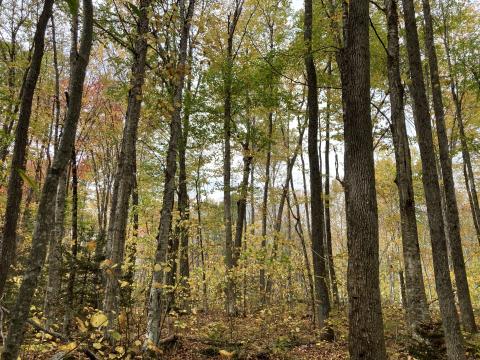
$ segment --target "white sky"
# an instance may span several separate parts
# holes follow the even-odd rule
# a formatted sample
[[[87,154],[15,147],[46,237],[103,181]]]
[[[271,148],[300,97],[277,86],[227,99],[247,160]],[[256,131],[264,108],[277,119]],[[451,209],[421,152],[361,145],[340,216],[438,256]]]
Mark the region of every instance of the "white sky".
[[[293,0],[291,1],[292,7],[296,10],[298,10],[302,8],[303,6],[303,0]]]

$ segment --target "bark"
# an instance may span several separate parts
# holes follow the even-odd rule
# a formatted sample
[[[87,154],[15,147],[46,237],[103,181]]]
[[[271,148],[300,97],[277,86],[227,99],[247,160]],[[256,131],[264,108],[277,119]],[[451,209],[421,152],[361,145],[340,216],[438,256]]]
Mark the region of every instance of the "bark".
[[[114,329],[117,324],[117,317],[119,313],[120,289],[119,282],[121,275],[121,269],[124,259],[126,232],[128,217],[129,202],[134,182],[134,173],[135,153],[138,125],[140,117],[142,97],[142,90],[145,78],[147,47],[147,41],[146,36],[148,32],[149,17],[148,12],[151,0],[140,0],[139,15],[137,26],[137,36],[135,42],[134,59],[131,72],[130,86],[125,124],[123,131],[122,143],[115,176],[107,237],[105,258],[107,262],[104,268],[105,290],[103,301],[103,310],[109,319],[107,329]]]
[[[387,61],[391,110],[391,129],[395,152],[396,170],[397,172],[395,182],[398,188],[401,223],[402,243],[405,272],[405,298],[401,297],[406,306],[407,319],[411,327],[415,329],[418,323],[431,321],[427,303],[423,278],[416,218],[411,163],[411,157],[406,126],[404,108],[404,89],[401,81],[398,26],[397,0],[385,0],[387,13],[388,35],[388,57]],[[403,279],[403,271],[401,274]]]
[[[234,266],[234,248],[232,230],[231,191],[231,139],[232,115],[232,90],[234,54],[233,43],[236,27],[242,11],[243,5],[243,0],[236,0],[234,14],[229,14],[228,21],[228,26],[227,51],[225,64],[223,84],[224,88],[224,165],[223,173],[224,209],[225,241],[225,262],[227,274],[227,282],[225,290],[226,296],[226,308],[227,314],[232,315],[236,314],[236,303],[232,270]]]
[[[441,194],[435,161],[435,154],[432,135],[432,131],[421,62],[419,42],[413,0],[403,0],[403,7],[405,20],[406,38],[409,68],[412,85],[410,89],[412,94],[415,125],[422,163],[422,178],[428,214],[436,288],[438,296],[447,349],[447,355],[449,359],[465,359],[463,344],[463,340],[460,330],[459,318],[456,310],[449,270],[447,248],[441,205]]]
[[[175,176],[177,168],[176,160],[178,149],[178,143],[181,136],[181,114],[183,95],[183,90],[186,70],[187,58],[187,49],[190,26],[193,14],[195,0],[189,0],[188,9],[185,9],[185,0],[180,1],[180,16],[182,20],[182,30],[179,48],[179,58],[177,66],[176,83],[174,87],[175,91],[173,99],[173,109],[170,126],[170,136],[167,153],[165,172],[163,199],[157,238],[157,247],[155,257],[155,265],[149,299],[147,321],[146,347],[154,345],[155,347],[159,341],[161,328],[164,316],[168,313],[169,304],[165,303],[166,298],[163,290],[162,292],[162,284],[165,284],[166,276],[165,266],[168,261],[168,239],[171,234],[172,212],[174,203],[175,187]]]
[[[71,160],[72,191],[72,202],[71,225],[71,250],[69,262],[69,273],[67,287],[67,293],[65,299],[65,312],[63,326],[63,331],[66,335],[70,335],[70,324],[74,310],[75,288],[76,274],[78,270],[78,224],[78,182],[77,159],[75,145],[73,145]]]
[[[337,308],[340,304],[337,281],[333,256],[330,208],[330,130],[331,106],[331,89],[326,89],[326,123],[325,146],[325,197],[324,201],[325,211],[325,240],[327,251],[328,266],[331,288],[334,303]],[[331,60],[329,59],[327,66],[327,71],[330,78],[332,75]]]
[[[379,247],[378,218],[376,197],[372,127],[370,112],[370,64],[369,41],[369,0],[360,0],[348,3],[348,13],[346,13],[345,44],[341,54],[341,63],[342,97],[344,105],[344,135],[345,147],[344,162],[345,174],[344,187],[345,191],[348,255],[347,283],[349,306],[349,351],[351,359],[386,359],[379,280]]]
[[[262,266],[260,270],[260,275],[259,279],[260,283],[260,288],[262,295],[262,300],[264,304],[266,300],[266,288],[265,263],[267,252],[266,247],[267,225],[268,194],[269,193],[270,179],[271,156],[272,148],[273,120],[273,114],[271,111],[268,116],[267,149],[265,169],[265,180],[263,190],[263,194],[261,214],[262,220],[261,244],[262,258]]]
[[[246,143],[242,144],[243,150],[243,171],[242,180],[240,186],[240,196],[237,202],[237,216],[235,237],[234,241],[233,262],[233,266],[236,267],[238,266],[238,261],[240,257],[240,251],[242,247],[242,241],[244,226],[246,222],[246,217],[247,199],[248,191],[249,179],[253,157],[251,149],[249,147],[249,140],[247,140]]]
[[[10,267],[15,258],[16,248],[16,232],[22,197],[23,181],[21,174],[25,170],[26,154],[26,150],[28,138],[28,131],[32,108],[33,97],[40,71],[44,51],[45,33],[48,22],[52,12],[53,0],[46,0],[39,18],[35,32],[33,43],[34,48],[29,68],[24,82],[20,102],[20,107],[15,136],[15,140],[8,183],[6,210],[1,240],[0,257],[0,297],[2,296]]]
[[[460,232],[460,224],[458,208],[456,198],[452,166],[452,160],[449,151],[448,140],[446,131],[444,109],[439,75],[438,64],[433,34],[433,22],[431,13],[429,0],[422,0],[423,10],[425,25],[424,29],[425,33],[425,42],[427,50],[427,54],[430,70],[430,79],[432,87],[433,106],[434,110],[437,136],[439,148],[440,162],[445,195],[447,228],[452,261],[453,265],[457,290],[457,297],[459,304],[461,319],[464,328],[467,332],[474,333],[477,331],[471,300],[468,282],[466,272]]]
[[[65,231],[64,227],[65,213],[67,180],[65,170],[61,177],[60,177],[56,195],[54,233],[49,242],[48,269],[48,278],[45,299],[45,307],[46,327],[48,328],[55,323],[59,314],[58,304],[59,304],[61,293],[61,289],[62,249],[62,242]]]
[[[72,67],[69,88],[70,100],[68,105],[63,135],[52,165],[49,170],[43,186],[37,213],[35,228],[32,238],[32,246],[28,263],[12,314],[12,318],[2,355],[2,360],[16,360],[23,341],[25,324],[28,318],[31,302],[37,286],[39,276],[45,261],[49,237],[51,233],[52,220],[55,206],[55,194],[57,190],[59,179],[70,159],[75,138],[78,120],[80,115],[83,86],[92,43],[93,31],[93,6],[91,0],[83,0],[83,23],[80,47]]]
[[[195,182],[196,194],[196,199],[197,219],[198,223],[197,230],[197,237],[200,249],[200,256],[202,272],[202,296],[203,308],[206,313],[208,310],[208,302],[206,274],[206,269],[204,249],[203,240],[202,223],[201,208],[201,200],[200,177],[200,170],[203,159],[202,158],[202,154],[200,154],[197,170],[196,178]]]
[[[307,76],[307,85],[308,89],[307,96],[308,126],[308,148],[310,175],[311,215],[311,232],[313,268],[315,285],[316,317],[316,324],[319,328],[323,328],[329,315],[330,307],[329,294],[327,286],[327,279],[325,253],[323,242],[324,222],[324,215],[321,173],[319,163],[319,156],[317,144],[318,128],[318,96],[316,70],[313,57],[312,46],[312,27],[313,17],[312,0],[305,0],[304,35],[304,40],[306,44],[306,50],[304,55],[304,59]]]

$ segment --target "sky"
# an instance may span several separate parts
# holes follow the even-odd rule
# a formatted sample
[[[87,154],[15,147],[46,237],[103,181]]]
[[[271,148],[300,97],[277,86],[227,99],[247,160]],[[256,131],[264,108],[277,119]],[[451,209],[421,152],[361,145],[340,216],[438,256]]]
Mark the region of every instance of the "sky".
[[[298,10],[302,8],[303,6],[303,0],[293,0],[291,1],[292,7],[296,10]]]

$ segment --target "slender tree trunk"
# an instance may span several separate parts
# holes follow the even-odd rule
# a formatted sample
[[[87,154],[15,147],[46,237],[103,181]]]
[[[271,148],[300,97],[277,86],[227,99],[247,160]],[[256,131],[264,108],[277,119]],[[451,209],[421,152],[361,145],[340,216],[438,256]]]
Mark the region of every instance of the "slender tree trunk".
[[[77,266],[78,256],[78,246],[79,248],[78,239],[78,180],[77,161],[75,147],[72,152],[71,159],[72,192],[71,231],[72,235],[71,244],[71,248],[69,272],[65,305],[65,312],[63,326],[63,331],[68,337],[70,333],[70,324],[74,311],[75,289],[76,274],[78,270]]]
[[[231,138],[232,116],[232,84],[234,56],[233,40],[237,24],[241,14],[243,6],[243,0],[235,0],[235,7],[233,15],[229,13],[228,22],[228,27],[227,50],[225,67],[223,76],[224,96],[224,165],[223,173],[224,209],[225,241],[225,261],[227,276],[227,282],[225,290],[226,294],[226,310],[228,315],[235,315],[237,311],[236,304],[233,274],[232,271],[234,267],[234,247],[232,231],[231,190]]]
[[[359,0],[348,3],[348,9],[345,28],[345,44],[341,54],[342,60],[342,96],[344,104],[344,127],[345,153],[344,157],[345,177],[344,185],[345,191],[348,249],[348,263],[347,282],[349,305],[349,351],[351,359],[386,359],[379,280],[379,237],[374,165],[372,126],[370,114],[370,64],[369,41],[369,0]]]
[[[294,214],[290,204],[289,205],[290,210],[295,220],[295,229],[299,238],[301,243],[303,256],[307,273],[308,284],[310,297],[310,301],[312,316],[313,323],[315,323],[315,296],[314,285],[311,267],[308,255],[306,243],[303,229],[301,219],[301,215],[300,208],[294,187],[293,180],[291,177],[290,182],[291,192],[296,210],[296,214]]]
[[[431,321],[428,309],[422,272],[415,206],[411,165],[411,157],[405,121],[404,104],[404,90],[401,81],[398,27],[397,0],[386,0],[388,31],[388,72],[392,121],[391,128],[395,151],[396,169],[397,173],[395,181],[398,189],[401,220],[402,243],[405,272],[405,296],[404,302],[406,306],[407,318],[411,327],[415,329],[418,323]]]
[[[188,9],[185,9],[185,0],[180,1],[180,15],[182,22],[182,30],[179,48],[179,57],[177,68],[178,75],[176,79],[175,90],[173,101],[173,111],[170,126],[170,136],[167,153],[165,172],[163,199],[157,238],[157,245],[151,290],[149,299],[147,321],[146,347],[157,346],[159,339],[164,316],[168,313],[169,304],[165,303],[166,298],[161,286],[165,283],[166,277],[165,264],[168,260],[168,239],[171,234],[172,212],[174,203],[175,187],[175,177],[177,166],[176,160],[178,149],[178,143],[181,136],[181,115],[183,96],[183,92],[187,61],[187,50],[190,27],[194,8],[195,0],[189,0]]]
[[[415,124],[422,162],[422,178],[429,222],[436,287],[445,334],[448,359],[464,359],[463,339],[460,330],[459,318],[456,310],[452,286],[449,272],[447,248],[441,205],[441,194],[435,162],[435,156],[430,118],[421,63],[420,50],[413,0],[403,0],[407,46],[410,75],[412,82],[411,90],[413,101]]]
[[[477,239],[480,245],[480,209],[470,154],[465,133],[462,109],[462,100],[459,94],[457,81],[452,68],[450,49],[450,41],[449,37],[445,11],[444,7],[442,5],[443,25],[443,39],[447,60],[450,82],[451,95],[455,105],[455,117],[458,124],[463,162],[464,164],[464,176],[471,209],[473,222],[476,230]]]
[[[460,224],[458,208],[456,198],[452,166],[452,160],[449,153],[448,139],[446,131],[444,111],[436,51],[434,42],[433,25],[429,0],[422,0],[423,10],[425,25],[425,42],[427,50],[427,55],[430,68],[430,77],[432,88],[433,104],[436,123],[436,128],[439,147],[440,161],[444,189],[445,193],[446,211],[446,218],[451,255],[454,271],[457,290],[457,297],[459,304],[462,323],[465,330],[471,333],[475,333],[477,329],[475,322],[468,283],[466,272],[460,232]]]
[[[270,112],[268,116],[267,151],[266,157],[265,174],[265,180],[263,189],[262,212],[261,216],[262,216],[261,248],[262,254],[261,253],[262,263],[260,273],[260,288],[262,297],[262,301],[265,305],[266,299],[266,285],[265,264],[267,253],[266,247],[267,227],[268,192],[269,194],[270,178],[271,157],[272,145],[273,123],[273,112]]]
[[[137,37],[135,41],[134,61],[132,66],[126,118],[123,133],[121,151],[118,160],[111,206],[106,246],[106,264],[104,268],[105,288],[103,303],[103,310],[108,318],[107,334],[109,329],[114,329],[117,325],[117,318],[120,311],[119,307],[120,291],[119,281],[121,277],[121,270],[124,259],[126,231],[128,217],[129,201],[134,182],[134,174],[135,152],[138,125],[140,117],[142,97],[142,91],[145,75],[147,48],[147,41],[146,37],[148,30],[150,0],[140,0],[139,17],[137,27]]]
[[[10,173],[8,183],[6,211],[4,221],[1,240],[0,257],[0,297],[2,296],[10,267],[16,256],[16,233],[22,195],[23,183],[22,174],[25,170],[26,154],[26,150],[28,138],[28,131],[30,120],[34,93],[39,75],[44,51],[45,33],[48,22],[52,12],[54,0],[45,0],[42,12],[40,15],[34,35],[33,44],[34,49],[30,65],[24,83],[20,103],[20,110],[15,133],[15,141],[10,169]]]
[[[307,85],[308,89],[307,98],[308,124],[308,149],[310,173],[311,217],[311,233],[313,267],[315,284],[316,306],[316,324],[319,328],[323,328],[329,315],[330,307],[329,294],[327,286],[327,273],[323,241],[324,223],[324,216],[322,188],[322,181],[319,162],[319,156],[317,144],[318,128],[318,96],[316,70],[313,57],[312,46],[312,27],[313,17],[312,0],[305,0],[304,39],[307,48],[304,55],[304,59],[307,76]]]
[[[332,295],[335,306],[339,307],[340,303],[337,281],[333,256],[330,208],[330,158],[329,160],[330,152],[330,129],[331,107],[331,90],[327,88],[326,101],[326,123],[325,146],[325,197],[324,201],[325,205],[325,236],[328,259],[328,265]],[[327,66],[328,77],[332,76],[331,60],[329,59]]]
[[[207,291],[206,270],[205,256],[204,252],[203,235],[202,227],[201,204],[201,200],[200,177],[200,170],[203,159],[201,153],[199,158],[195,183],[196,193],[196,205],[198,226],[197,227],[197,233],[198,241],[200,249],[200,256],[202,271],[202,294],[203,310],[208,313],[208,295]]]
[[[65,169],[71,155],[76,133],[77,125],[80,114],[83,91],[83,86],[92,43],[93,31],[93,6],[91,0],[83,0],[83,23],[80,47],[72,67],[69,88],[70,99],[68,105],[63,135],[52,165],[49,170],[43,186],[37,213],[35,229],[32,238],[32,246],[27,268],[12,313],[12,318],[2,355],[2,360],[16,360],[23,341],[25,324],[28,318],[32,299],[37,286],[39,276],[45,261],[49,237],[51,234],[53,213],[54,215],[56,193],[60,176]]]

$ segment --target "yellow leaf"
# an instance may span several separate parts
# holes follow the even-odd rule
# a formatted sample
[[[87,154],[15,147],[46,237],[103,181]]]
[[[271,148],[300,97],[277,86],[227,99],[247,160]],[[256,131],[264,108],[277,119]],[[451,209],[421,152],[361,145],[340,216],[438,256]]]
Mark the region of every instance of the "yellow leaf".
[[[125,352],[125,350],[123,346],[117,346],[116,348],[115,346],[115,351],[120,354],[124,354]]]
[[[77,317],[75,319],[77,323],[77,326],[80,331],[81,333],[82,331],[82,333],[87,331],[87,329],[85,325],[81,319]]]
[[[223,349],[219,351],[219,354],[224,357],[231,358],[233,357],[234,353],[235,352],[229,352],[225,350],[223,350]]]
[[[160,264],[155,264],[154,269],[154,271],[158,272],[161,271],[162,268]]]
[[[97,328],[102,326],[106,326],[108,323],[108,321],[107,316],[100,311],[91,316],[90,322],[93,327]]]
[[[134,345],[140,347],[142,343],[141,342],[141,341],[137,339],[136,341],[135,339]]]
[[[60,346],[59,349],[63,351],[70,351],[74,350],[77,346],[76,342],[70,342],[70,343]]]
[[[31,319],[35,324],[40,325],[41,325],[41,322],[38,317],[34,316],[36,317],[31,318]]]
[[[92,343],[94,344],[92,345],[94,349],[98,350],[102,348],[102,344],[97,342],[94,342],[96,343]]]
[[[96,248],[96,241],[94,240],[90,240],[92,241],[87,242],[86,247],[89,252],[93,252]]]

